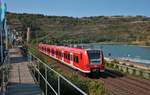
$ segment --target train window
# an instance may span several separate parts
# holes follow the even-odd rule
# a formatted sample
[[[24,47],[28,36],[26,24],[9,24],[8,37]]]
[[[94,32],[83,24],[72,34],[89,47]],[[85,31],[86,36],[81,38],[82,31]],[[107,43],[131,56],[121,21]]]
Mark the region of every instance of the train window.
[[[50,53],[50,49],[48,49],[48,53]]]
[[[75,63],[79,63],[79,61],[78,56],[74,56],[74,61]]]
[[[53,50],[54,55],[55,54],[55,50]]]
[[[61,58],[61,53],[59,52],[58,53],[58,54]]]
[[[80,62],[79,61],[77,56],[76,59],[76,63]]]
[[[54,50],[52,50],[52,54],[54,54]]]
[[[82,54],[80,54],[80,59],[82,59]]]
[[[59,56],[59,51],[57,51],[57,55]]]
[[[65,54],[65,58],[67,59],[67,54]]]
[[[60,52],[58,52],[58,56],[60,56]]]
[[[68,59],[68,55],[66,53],[66,59]]]
[[[100,57],[100,51],[98,50],[89,50],[91,51],[87,51],[89,58],[90,59],[99,59]]]
[[[66,53],[64,53],[64,57],[66,60]]]
[[[58,51],[56,51],[56,55],[58,55]]]
[[[58,52],[58,56],[60,56],[60,52]]]
[[[87,51],[88,55],[88,56],[90,63],[95,64],[99,64],[101,60],[100,59],[100,51],[98,50],[89,50],[91,51]]]
[[[70,60],[70,54],[67,54],[68,59],[67,57],[67,59]]]
[[[70,55],[70,60],[73,61],[73,55]]]
[[[64,57],[64,53],[61,53],[61,56]]]

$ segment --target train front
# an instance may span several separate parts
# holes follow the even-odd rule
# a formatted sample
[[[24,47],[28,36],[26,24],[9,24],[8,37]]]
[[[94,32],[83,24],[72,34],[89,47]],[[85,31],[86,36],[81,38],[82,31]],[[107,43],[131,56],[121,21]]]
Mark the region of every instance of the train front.
[[[90,67],[91,73],[98,73],[106,71],[105,70],[105,65],[104,67],[105,63],[104,65],[104,59],[103,52],[100,50],[87,50],[88,57],[89,61],[89,65]]]

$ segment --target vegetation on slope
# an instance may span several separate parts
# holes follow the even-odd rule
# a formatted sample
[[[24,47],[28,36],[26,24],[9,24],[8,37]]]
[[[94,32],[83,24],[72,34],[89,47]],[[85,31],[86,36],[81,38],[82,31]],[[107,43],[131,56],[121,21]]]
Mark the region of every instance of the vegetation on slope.
[[[7,13],[8,24],[10,25],[11,30],[15,29],[18,31],[25,33],[27,27],[30,27],[32,31],[32,38],[36,38],[37,37],[42,39],[43,42],[43,38],[46,41],[52,40],[50,41],[58,42],[66,40],[70,40],[70,42],[77,42],[82,40],[82,42],[124,42],[133,44],[150,45],[150,17],[138,16],[133,17],[129,16],[123,17],[125,16],[111,16],[113,17],[104,16],[88,17],[78,18],[62,16],[47,16],[36,14],[25,14]]]

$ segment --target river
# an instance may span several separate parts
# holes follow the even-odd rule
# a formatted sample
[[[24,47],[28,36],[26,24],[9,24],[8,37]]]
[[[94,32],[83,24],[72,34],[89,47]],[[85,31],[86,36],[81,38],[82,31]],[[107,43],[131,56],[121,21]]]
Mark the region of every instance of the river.
[[[130,45],[118,44],[120,45],[116,44],[89,44],[90,47],[97,49],[102,49],[106,58],[107,57],[118,59],[121,59],[128,60],[139,63],[150,64],[150,47],[143,47],[134,45]]]

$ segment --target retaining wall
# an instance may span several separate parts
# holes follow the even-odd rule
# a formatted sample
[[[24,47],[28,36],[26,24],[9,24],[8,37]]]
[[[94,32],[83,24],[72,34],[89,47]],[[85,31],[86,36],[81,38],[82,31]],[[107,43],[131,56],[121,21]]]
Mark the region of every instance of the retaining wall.
[[[126,73],[132,75],[138,76],[146,79],[150,79],[150,71],[148,71],[141,69],[137,68],[124,65],[112,63],[111,62],[107,62],[106,65],[106,67],[114,69],[118,71],[120,71],[124,73]]]

